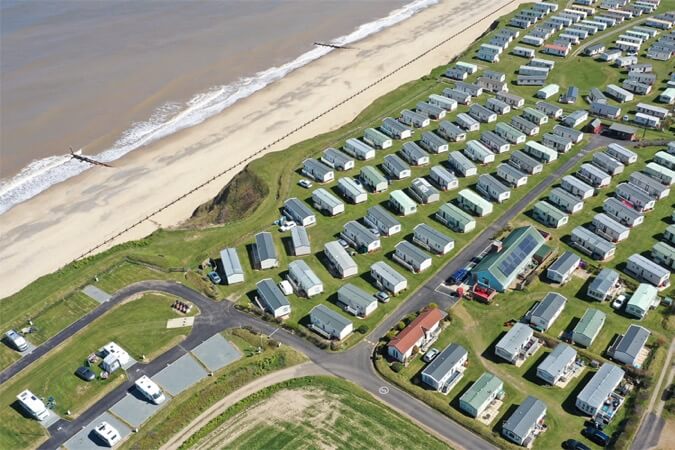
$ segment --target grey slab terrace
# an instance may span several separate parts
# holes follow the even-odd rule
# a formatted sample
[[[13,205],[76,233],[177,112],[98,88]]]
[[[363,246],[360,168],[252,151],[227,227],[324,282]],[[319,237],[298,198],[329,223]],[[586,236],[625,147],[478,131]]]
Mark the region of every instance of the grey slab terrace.
[[[215,334],[196,347],[191,351],[208,370],[212,371],[216,371],[230,364],[238,359],[242,356],[238,349],[220,334]]]
[[[111,298],[110,294],[109,294],[97,287],[93,285],[88,285],[81,290],[84,294],[101,304],[107,302]]]
[[[162,408],[169,403],[166,401],[158,405],[150,402],[139,393],[136,392],[134,387],[134,392],[129,393],[122,399],[111,407],[110,411],[125,422],[135,428],[139,427]]]
[[[198,382],[207,376],[207,371],[197,362],[193,356],[189,354],[184,355],[151,378],[167,392],[174,397]]]
[[[124,439],[130,435],[132,431],[129,427],[120,420],[107,411],[96,418],[83,428],[76,434],[62,445],[68,450],[78,450],[109,449],[110,447],[95,437],[93,430],[104,421],[108,423],[117,430],[121,438]]]

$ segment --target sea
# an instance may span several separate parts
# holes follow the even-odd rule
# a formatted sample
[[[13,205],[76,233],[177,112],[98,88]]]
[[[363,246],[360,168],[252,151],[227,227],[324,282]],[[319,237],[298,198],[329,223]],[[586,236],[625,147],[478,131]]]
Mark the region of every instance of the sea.
[[[56,184],[80,174],[92,166],[70,159],[69,148],[104,162],[111,162],[133,151],[140,151],[148,144],[200,123],[291,72],[335,50],[329,47],[315,46],[314,42],[348,45],[405,20],[440,0],[0,0],[0,215]]]

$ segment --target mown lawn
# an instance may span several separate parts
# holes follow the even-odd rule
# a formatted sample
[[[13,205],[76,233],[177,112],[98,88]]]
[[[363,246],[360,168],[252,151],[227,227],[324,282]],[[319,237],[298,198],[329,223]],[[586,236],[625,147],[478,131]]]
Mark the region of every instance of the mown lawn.
[[[447,445],[410,422],[402,418],[394,411],[384,406],[359,387],[340,379],[328,377],[307,377],[291,380],[266,388],[234,405],[193,435],[181,448],[207,447],[211,444],[224,445],[228,448],[252,450],[257,449],[337,448],[346,449],[448,449]],[[240,426],[249,427],[251,420],[259,421],[259,417],[247,417],[248,412],[258,409],[290,408],[286,401],[295,398],[303,398],[304,409],[287,420],[272,413],[273,419],[264,417],[253,427],[240,430]]]
[[[27,448],[46,436],[45,431],[35,420],[26,418],[17,410],[16,395],[24,389],[29,389],[38,396],[45,399],[51,396],[56,400],[55,412],[65,418],[76,416],[124,380],[124,371],[118,371],[106,380],[97,379],[88,383],[81,380],[74,375],[74,371],[85,363],[87,356],[111,341],[118,343],[137,361],[141,361],[143,356],[150,360],[184,338],[190,328],[166,329],[166,320],[179,316],[169,307],[175,299],[167,295],[149,294],[136,300],[117,307],[68,340],[60,346],[0,387],[0,420],[4,424],[0,429],[0,448]],[[72,416],[66,415],[69,410]]]

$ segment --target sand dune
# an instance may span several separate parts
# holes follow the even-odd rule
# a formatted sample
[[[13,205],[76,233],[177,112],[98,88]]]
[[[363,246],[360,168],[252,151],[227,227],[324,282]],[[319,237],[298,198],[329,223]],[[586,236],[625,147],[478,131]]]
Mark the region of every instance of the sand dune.
[[[159,227],[176,225],[189,216],[196,206],[211,198],[244,164],[247,157],[279,150],[323,132],[333,130],[350,121],[375,99],[407,82],[418,78],[460,53],[485,31],[492,21],[516,8],[523,0],[445,0],[402,23],[358,43],[358,52],[336,51],[292,73],[280,81],[251,96],[204,123],[175,135],[117,161],[115,169],[90,170],[80,176],[56,186],[0,216],[0,257],[6,268],[0,274],[0,298],[20,289],[38,277],[54,271],[109,239],[115,237],[113,241],[97,249],[145,236]],[[270,144],[381,78],[384,74],[431,49],[420,58],[275,144]],[[229,168],[225,174],[146,220],[149,214]],[[140,221],[139,225],[118,236],[120,232]],[[456,37],[435,48],[442,41],[460,32]]]

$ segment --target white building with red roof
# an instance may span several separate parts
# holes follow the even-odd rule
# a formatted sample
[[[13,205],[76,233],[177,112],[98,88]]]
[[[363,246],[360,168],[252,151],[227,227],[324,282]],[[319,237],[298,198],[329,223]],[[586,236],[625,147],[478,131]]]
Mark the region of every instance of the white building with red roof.
[[[387,352],[390,357],[401,362],[406,362],[412,355],[413,350],[416,346],[420,351],[424,351],[429,346],[437,339],[440,332],[440,322],[445,317],[445,313],[437,308],[424,309],[406,328],[405,328],[394,338],[390,341],[387,347]]]

